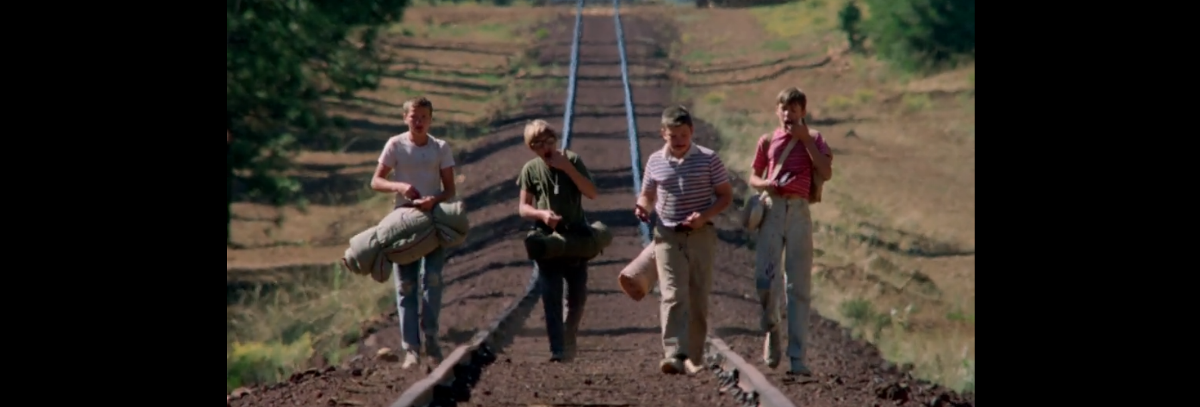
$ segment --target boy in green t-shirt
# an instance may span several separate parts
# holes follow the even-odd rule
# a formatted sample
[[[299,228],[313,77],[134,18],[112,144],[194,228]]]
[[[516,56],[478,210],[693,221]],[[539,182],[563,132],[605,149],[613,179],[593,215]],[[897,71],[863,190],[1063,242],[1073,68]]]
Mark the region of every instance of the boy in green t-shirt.
[[[524,133],[525,143],[537,157],[523,165],[517,182],[520,189],[519,214],[523,219],[535,221],[538,228],[548,233],[555,231],[561,234],[589,233],[581,203],[583,195],[592,200],[598,194],[589,172],[580,157],[574,152],[555,149],[559,138],[556,131],[544,120],[534,120],[527,124]],[[556,258],[537,261],[552,362],[560,362],[574,357],[577,332],[586,300],[587,258]],[[563,307],[563,280],[567,285],[566,299],[568,308],[564,328]]]

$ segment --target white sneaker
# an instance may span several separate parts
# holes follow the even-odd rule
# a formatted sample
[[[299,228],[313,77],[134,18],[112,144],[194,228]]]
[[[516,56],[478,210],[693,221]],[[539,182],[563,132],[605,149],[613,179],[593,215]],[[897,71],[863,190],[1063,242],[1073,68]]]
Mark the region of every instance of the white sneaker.
[[[405,352],[405,358],[402,365],[402,369],[407,369],[418,364],[419,364],[419,356],[417,352],[409,350]]]

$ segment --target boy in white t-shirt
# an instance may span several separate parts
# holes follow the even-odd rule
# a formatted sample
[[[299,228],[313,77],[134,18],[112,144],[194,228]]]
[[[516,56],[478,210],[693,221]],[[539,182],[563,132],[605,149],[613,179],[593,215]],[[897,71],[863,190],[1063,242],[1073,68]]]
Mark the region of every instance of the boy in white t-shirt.
[[[432,121],[432,103],[422,96],[403,103],[404,120],[410,130],[387,140],[371,183],[372,190],[396,194],[395,207],[415,207],[426,212],[432,209],[439,203],[455,197],[454,169],[455,162],[450,146],[444,141],[427,134]],[[424,331],[425,351],[435,365],[441,361],[442,355],[437,340],[442,291],[442,271],[445,261],[445,255],[440,246],[419,261],[406,265],[394,265],[394,278],[396,286],[402,345],[406,355],[402,368],[408,368],[418,363],[421,341],[420,330]],[[423,297],[418,297],[418,280],[423,288]]]

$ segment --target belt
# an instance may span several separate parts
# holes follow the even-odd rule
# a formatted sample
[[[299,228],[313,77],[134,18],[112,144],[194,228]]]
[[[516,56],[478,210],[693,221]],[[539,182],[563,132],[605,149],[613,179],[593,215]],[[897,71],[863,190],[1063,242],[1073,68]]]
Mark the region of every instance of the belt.
[[[695,230],[695,228],[690,227],[680,224],[678,225],[677,225],[673,228],[675,232],[690,232]],[[712,222],[708,222],[703,226],[712,226],[713,224]]]
[[[548,233],[557,232],[561,234],[577,233],[582,232],[591,232],[589,225],[582,223],[571,224],[565,223],[560,223],[553,229],[539,220],[535,225],[536,228]]]
[[[775,197],[781,198],[786,200],[795,199],[802,199],[807,201],[809,199],[805,196],[800,194],[794,194],[788,193],[790,194],[770,194],[770,196]]]

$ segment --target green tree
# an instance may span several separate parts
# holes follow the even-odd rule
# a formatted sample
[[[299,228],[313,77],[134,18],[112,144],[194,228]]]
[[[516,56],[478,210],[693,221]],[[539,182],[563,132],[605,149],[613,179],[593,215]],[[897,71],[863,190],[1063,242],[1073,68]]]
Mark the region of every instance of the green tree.
[[[863,47],[864,37],[860,30],[859,24],[861,20],[861,11],[857,6],[854,0],[849,0],[839,12],[840,29],[846,33],[849,44],[852,51],[859,52],[863,51]]]
[[[880,56],[891,61],[903,69],[914,71],[952,65],[963,60],[973,60],[975,56],[975,0],[867,0],[871,18],[864,22],[867,33]]]
[[[325,113],[323,102],[332,98],[349,99],[359,90],[376,88],[389,60],[379,47],[380,29],[401,19],[409,0],[227,0],[227,131],[230,138],[227,144],[227,245],[232,243],[229,229],[235,179],[243,183],[250,198],[279,205],[304,203],[298,183],[283,174],[292,166],[291,156],[302,147],[336,148],[337,140],[329,135],[329,130],[345,123]]]

